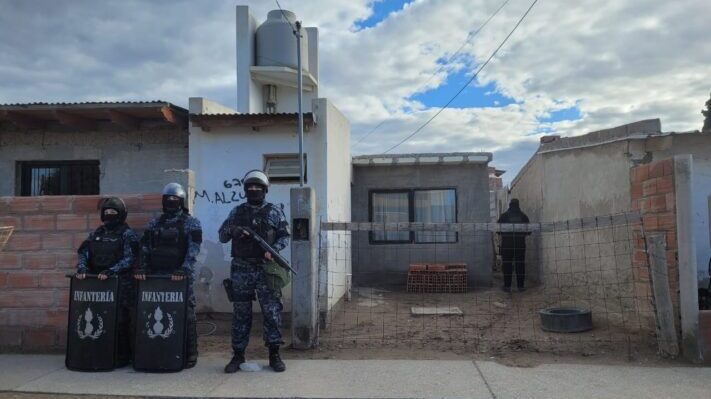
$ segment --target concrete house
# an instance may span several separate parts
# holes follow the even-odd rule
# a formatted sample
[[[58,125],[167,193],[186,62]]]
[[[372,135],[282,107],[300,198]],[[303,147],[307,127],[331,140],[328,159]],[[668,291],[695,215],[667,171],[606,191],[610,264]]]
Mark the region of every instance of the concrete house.
[[[201,285],[195,289],[200,299],[200,308],[206,311],[232,311],[220,283],[229,274],[230,248],[219,242],[217,231],[233,207],[244,201],[240,179],[250,170],[263,169],[273,182],[268,195],[269,201],[279,205],[291,221],[290,189],[299,186],[299,162],[297,98],[297,74],[295,40],[290,27],[280,11],[272,11],[261,25],[256,23],[247,6],[237,6],[237,88],[238,108],[234,110],[202,98],[190,98],[189,169],[195,173],[194,213],[203,223],[204,243],[201,259]],[[302,48],[305,89],[303,107],[305,114],[304,150],[305,184],[316,189],[316,214],[320,221],[350,221],[350,123],[331,102],[318,96],[318,28],[305,28],[304,44]],[[327,310],[344,295],[346,288],[344,277],[350,270],[350,263],[334,251],[320,253],[320,263],[327,266],[320,277],[323,299],[328,298],[321,306]],[[295,20],[293,13],[283,11],[293,24]],[[289,248],[283,254],[289,259]],[[339,278],[343,281],[332,281],[328,279]]]
[[[75,195],[87,195],[111,193],[155,193],[165,181],[164,170],[185,169],[188,165],[188,113],[186,109],[163,101],[143,101],[139,102],[64,103],[0,104],[0,168],[5,176],[0,182],[0,196]]]
[[[431,154],[418,154],[353,156],[352,215],[353,221],[384,223],[410,222],[415,223],[485,223],[490,221],[490,193],[488,164],[492,158],[491,153],[465,153]],[[411,231],[355,232],[353,254],[353,268],[354,284],[401,286],[405,283],[410,262],[435,263],[447,263],[458,262],[467,264],[469,285],[488,285],[492,279],[492,257],[491,242],[485,235],[459,234],[455,232]],[[402,253],[417,254],[409,256],[398,256]]]

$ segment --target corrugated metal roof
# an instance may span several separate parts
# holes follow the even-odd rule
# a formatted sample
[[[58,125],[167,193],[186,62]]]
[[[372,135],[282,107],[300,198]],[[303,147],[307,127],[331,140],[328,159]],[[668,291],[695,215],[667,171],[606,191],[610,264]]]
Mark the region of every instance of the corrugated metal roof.
[[[0,107],[21,106],[60,106],[83,105],[105,105],[128,104],[136,105],[151,104],[170,104],[169,102],[161,100],[150,100],[146,101],[100,101],[78,102],[43,102],[21,103],[10,103],[0,104]]]

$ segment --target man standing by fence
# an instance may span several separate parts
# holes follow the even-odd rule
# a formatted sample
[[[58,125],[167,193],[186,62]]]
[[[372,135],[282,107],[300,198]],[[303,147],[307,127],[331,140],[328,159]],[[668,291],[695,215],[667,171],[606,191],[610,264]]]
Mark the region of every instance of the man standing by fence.
[[[499,250],[501,255],[504,278],[503,292],[511,293],[512,276],[514,269],[516,273],[518,291],[522,293],[525,289],[524,285],[525,281],[525,268],[526,236],[531,233],[525,232],[500,232],[500,246]],[[529,223],[529,219],[527,215],[521,211],[518,199],[511,199],[508,210],[499,216],[498,223],[523,224]]]

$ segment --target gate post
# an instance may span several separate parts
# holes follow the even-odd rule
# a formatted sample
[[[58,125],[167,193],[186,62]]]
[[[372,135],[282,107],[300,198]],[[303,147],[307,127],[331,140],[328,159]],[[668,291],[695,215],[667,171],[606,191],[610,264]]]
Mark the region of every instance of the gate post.
[[[292,286],[292,346],[296,349],[308,349],[314,347],[317,342],[318,334],[318,238],[319,230],[316,215],[315,193],[311,187],[291,188],[290,197],[290,202],[292,222],[291,258],[292,266],[298,275],[293,277]]]

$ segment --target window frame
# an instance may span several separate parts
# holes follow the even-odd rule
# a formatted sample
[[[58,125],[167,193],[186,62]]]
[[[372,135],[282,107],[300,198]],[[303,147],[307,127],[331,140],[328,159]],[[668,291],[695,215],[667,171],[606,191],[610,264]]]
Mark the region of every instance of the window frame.
[[[269,174],[269,161],[275,159],[289,159],[294,158],[297,162],[299,158],[299,153],[271,153],[269,154],[263,154],[263,170],[269,179],[271,184],[296,184],[300,183],[300,178],[297,174],[294,178],[272,178]],[[304,165],[304,183],[308,183],[308,157],[306,152],[303,153]]]
[[[60,169],[60,194],[42,194],[42,196],[90,195],[100,195],[101,191],[101,172],[99,160],[31,160],[29,161],[16,161],[16,192],[18,196],[29,197],[37,196],[32,194],[32,170],[39,168],[49,169],[56,168]],[[61,187],[69,183],[61,180],[69,178],[64,174],[68,173],[65,168],[72,166],[78,166],[85,167],[90,166],[96,168],[96,177],[98,180],[96,183],[97,192],[89,194],[79,194],[61,193],[62,189]]]
[[[421,188],[378,189],[368,189],[368,219],[370,223],[377,223],[373,221],[373,194],[404,193],[408,193],[408,217],[409,223],[414,223],[415,213],[415,192],[426,191],[440,191],[449,190],[454,191],[454,223],[458,223],[458,206],[459,204],[458,191],[456,187],[425,187]],[[396,245],[400,244],[421,245],[450,245],[459,243],[459,233],[455,232],[455,239],[451,242],[417,242],[414,231],[409,231],[409,240],[376,240],[374,236],[374,230],[369,231],[369,243],[372,245]]]

